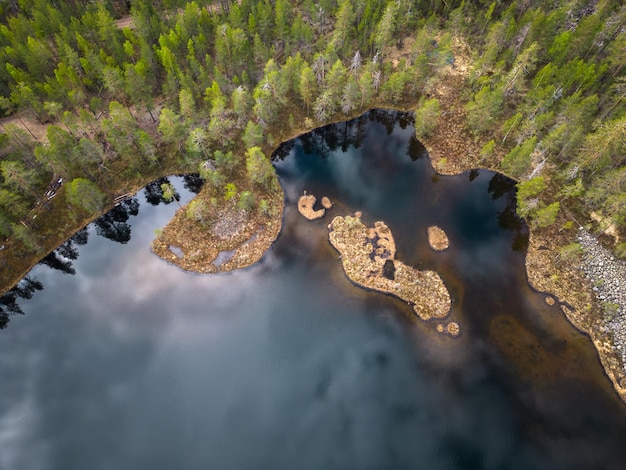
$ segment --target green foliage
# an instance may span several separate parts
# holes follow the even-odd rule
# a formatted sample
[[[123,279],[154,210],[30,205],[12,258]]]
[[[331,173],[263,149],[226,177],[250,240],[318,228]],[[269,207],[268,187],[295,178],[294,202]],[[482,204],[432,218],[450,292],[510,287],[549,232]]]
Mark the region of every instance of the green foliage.
[[[515,95],[524,92],[526,89],[526,83],[525,76],[533,72],[537,63],[539,47],[537,43],[533,43],[516,57],[513,65],[503,81],[504,85],[503,92],[505,96]]]
[[[265,216],[269,216],[271,213],[271,207],[267,200],[262,198],[259,204],[259,210],[261,214]]]
[[[179,91],[179,106],[180,112],[182,116],[189,120],[193,119],[195,112],[196,105],[195,100],[192,93],[189,89],[184,88]]]
[[[557,196],[575,212],[597,210],[620,227],[626,222],[625,180],[626,104],[624,93],[626,55],[625,10],[615,1],[597,3],[592,14],[581,14],[582,3],[510,2],[421,2],[356,0],[212,2],[132,2],[134,28],[117,28],[110,2],[7,2],[1,31],[0,106],[3,114],[18,110],[43,122],[52,121],[45,143],[36,144],[26,132],[3,128],[0,194],[17,196],[14,210],[4,203],[1,224],[4,234],[41,195],[54,173],[70,180],[79,176],[111,184],[121,167],[133,170],[122,174],[142,174],[163,155],[183,156],[185,164],[216,160],[202,171],[210,185],[223,189],[226,176],[238,170],[230,149],[259,147],[280,138],[279,129],[328,121],[376,105],[403,104],[439,87],[442,67],[452,63],[459,44],[467,43],[474,57],[467,86],[462,91],[468,126],[483,144],[480,156],[496,166],[496,142],[509,152],[501,163],[504,172],[518,178],[530,172],[534,149],[548,163],[541,172],[551,187],[562,186]],[[520,207],[536,224],[549,222],[556,209],[527,191],[526,183],[520,183]],[[437,119],[433,100],[422,99],[416,111],[416,132],[421,138],[430,134]],[[250,149],[245,159],[248,176],[262,187],[273,181],[269,159],[249,165]],[[395,50],[409,34],[414,41],[409,55]],[[12,4],[18,5],[23,13],[9,17]],[[153,109],[161,109],[155,133]]]
[[[209,169],[207,167],[204,163],[200,163],[200,176],[205,180],[207,184],[214,188],[219,188],[223,186],[226,180],[225,176],[218,171]]]
[[[189,155],[193,158],[202,158],[200,157],[208,158],[208,137],[206,132],[203,128],[197,127],[190,131],[188,136],[186,140],[185,147]]]
[[[216,150],[214,153],[214,157],[217,168],[224,173],[229,174],[233,171],[237,163],[232,151],[224,152],[220,150]]]
[[[577,178],[572,184],[564,186],[559,193],[559,196],[565,198],[575,198],[579,197],[583,194],[585,189],[581,178]]]
[[[188,219],[196,221],[205,224],[207,220],[208,208],[206,202],[198,198],[195,198],[190,201],[185,210],[185,214]]]
[[[28,169],[23,163],[19,161],[4,160],[0,162],[0,173],[2,176],[4,184],[13,191],[23,196],[27,196],[34,195],[36,199],[38,197],[33,191],[31,184],[34,178],[34,173],[32,169]]]
[[[531,155],[535,148],[537,140],[536,137],[531,137],[521,144],[512,149],[505,157],[502,162],[502,168],[506,174],[510,175],[513,177],[518,178],[529,171],[531,164]]]
[[[300,79],[299,88],[301,98],[307,109],[308,110],[313,102],[315,97],[317,93],[317,83],[315,75],[312,69],[307,66],[302,70]]]
[[[440,113],[439,108],[439,101],[435,98],[426,99],[424,97],[420,98],[418,107],[415,112],[415,125],[416,137],[421,138],[429,137],[433,132],[435,130]]]
[[[493,155],[495,147],[495,141],[492,139],[484,145],[481,149],[481,157],[484,161],[485,160],[489,158]]]
[[[259,147],[251,147],[246,153],[246,167],[248,178],[254,183],[262,186],[268,189],[273,180],[274,170],[268,158],[267,158]]]
[[[244,145],[248,148],[256,147],[262,145],[264,140],[264,134],[262,126],[252,121],[248,121],[242,138]]]
[[[237,205],[238,209],[243,210],[247,212],[251,211],[254,207],[255,202],[255,198],[253,193],[249,191],[244,191],[240,193],[239,198]]]
[[[502,112],[503,97],[503,93],[501,89],[491,90],[489,86],[484,86],[470,101],[466,106],[468,124],[473,131],[478,134],[483,133],[490,129],[496,123]]]
[[[545,207],[537,210],[532,221],[532,225],[538,227],[543,228],[547,227],[551,225],[555,222],[557,216],[560,208],[560,202],[555,202]]]
[[[525,217],[534,212],[539,207],[539,201],[536,197],[546,188],[544,177],[539,176],[524,182],[517,183],[517,212],[521,217]]]
[[[405,89],[410,77],[409,71],[397,71],[392,73],[381,87],[381,94],[382,98],[392,103],[400,103],[402,100],[405,93]]]
[[[361,102],[361,95],[359,87],[357,82],[353,77],[349,77],[347,82],[344,88],[341,100],[341,109],[344,114],[348,114],[359,107]]]
[[[175,201],[178,203],[179,195],[176,190],[174,186],[170,183],[162,183],[160,186],[162,192],[162,196],[164,200],[168,202]]]
[[[25,200],[17,194],[5,189],[0,188],[0,210],[6,214],[10,214],[14,219],[22,219],[28,211],[28,206]]]
[[[373,38],[373,43],[377,51],[381,52],[384,51],[385,47],[391,44],[394,34],[396,25],[398,4],[397,2],[389,2],[386,7],[384,13],[377,26],[375,34]]]
[[[336,51],[341,55],[345,51],[349,51],[348,47],[356,32],[355,30],[354,23],[356,17],[352,3],[348,0],[344,0],[340,3],[336,18],[335,26],[331,40],[331,43]]]
[[[546,185],[544,177],[540,176],[531,179],[524,182],[521,182],[516,185],[517,189],[517,198],[524,200],[536,196],[546,188]]]
[[[25,226],[20,223],[15,223],[11,225],[11,235],[21,242],[24,246],[30,250],[35,252],[39,251],[41,247],[37,240],[33,231],[30,227]]]
[[[224,197],[225,201],[228,201],[236,197],[237,193],[237,188],[235,184],[233,183],[227,183],[224,187],[223,191],[224,193]]]
[[[106,134],[108,140],[121,157],[135,163],[133,157],[139,156],[142,159],[151,163],[156,161],[156,150],[152,138],[148,133],[141,129],[131,111],[118,102],[112,101],[109,105],[109,118],[102,122],[102,126]]]
[[[231,98],[233,110],[237,117],[237,126],[242,127],[246,122],[252,108],[252,98],[250,94],[246,88],[242,86],[238,86],[235,90],[233,90]]]
[[[564,246],[559,249],[559,255],[560,259],[564,260],[568,260],[579,257],[583,252],[582,248],[580,244],[575,242]]]
[[[604,123],[599,127],[597,131],[587,135],[581,150],[580,158],[578,160],[583,168],[594,170],[602,168],[611,169],[623,162],[623,158],[626,153],[626,115],[624,116]]]
[[[319,95],[314,104],[314,111],[316,119],[320,122],[324,122],[329,120],[336,112],[338,107],[338,103],[335,99],[335,94],[330,91],[325,91]]]
[[[95,215],[104,209],[107,199],[106,195],[102,193],[95,183],[89,180],[82,178],[76,178],[66,185],[66,192],[65,194],[67,202],[73,206],[84,210],[90,214]]]
[[[181,149],[186,136],[186,127],[182,120],[181,116],[168,108],[164,107],[160,111],[158,130],[161,134],[164,142],[170,143],[175,145],[180,149]]]
[[[231,148],[234,140],[236,125],[233,119],[232,113],[228,108],[215,106],[211,111],[209,124],[207,128],[207,137],[209,141],[214,147],[227,148]]]

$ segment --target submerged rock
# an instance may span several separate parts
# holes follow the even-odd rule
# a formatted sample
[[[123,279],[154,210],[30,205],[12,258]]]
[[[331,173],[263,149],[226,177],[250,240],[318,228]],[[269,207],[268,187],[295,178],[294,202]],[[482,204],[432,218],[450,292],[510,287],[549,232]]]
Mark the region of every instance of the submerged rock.
[[[456,337],[460,334],[460,327],[458,323],[456,322],[451,322],[446,325],[439,323],[436,328],[437,332],[440,333],[446,333],[451,336]]]
[[[456,322],[451,322],[447,325],[446,329],[447,333],[455,337],[459,335],[460,333],[460,327],[458,323]]]
[[[444,230],[437,226],[429,226],[428,229],[428,240],[431,248],[437,251],[441,251],[447,249],[449,246],[449,240]]]
[[[323,196],[321,202],[323,207],[327,210],[331,209],[333,205],[333,204],[329,198],[325,196]]]
[[[373,228],[365,227],[358,212],[355,216],[335,217],[329,226],[329,239],[331,244],[341,255],[344,271],[351,281],[363,287],[393,295],[407,302],[421,319],[442,318],[448,314],[451,304],[450,294],[438,274],[432,271],[420,271],[395,259],[396,247],[391,230],[381,221],[376,222]]]

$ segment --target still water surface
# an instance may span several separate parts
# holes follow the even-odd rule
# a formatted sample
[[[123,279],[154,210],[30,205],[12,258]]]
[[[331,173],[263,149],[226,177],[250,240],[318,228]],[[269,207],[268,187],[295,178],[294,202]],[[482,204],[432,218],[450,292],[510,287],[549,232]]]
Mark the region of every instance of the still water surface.
[[[21,304],[26,316],[13,317],[8,329],[0,333],[0,470],[77,469],[559,469],[626,469],[626,410],[613,393],[588,340],[574,331],[557,309],[527,287],[523,264],[527,227],[515,216],[513,182],[483,169],[453,177],[436,175],[413,133],[410,116],[375,111],[349,123],[320,129],[281,148],[275,162],[288,201],[281,236],[261,262],[247,269],[223,275],[187,274],[153,256],[148,249],[155,230],[169,221],[177,206],[160,204],[158,194],[141,192],[109,219],[92,226],[71,248],[79,253],[71,275],[39,265],[31,273],[45,288]],[[454,297],[451,318],[461,324],[462,334],[458,340],[436,334],[435,323],[415,322],[407,305],[391,297],[354,287],[344,276],[337,254],[327,242],[326,226],[332,216],[362,210],[365,223],[384,219],[396,237],[399,260],[422,269],[436,269]],[[295,203],[304,190],[320,197],[326,194],[337,204],[324,219],[309,223],[296,212]],[[435,223],[447,231],[452,247],[438,254],[427,247],[426,228]],[[171,178],[185,201],[192,197],[180,178]]]

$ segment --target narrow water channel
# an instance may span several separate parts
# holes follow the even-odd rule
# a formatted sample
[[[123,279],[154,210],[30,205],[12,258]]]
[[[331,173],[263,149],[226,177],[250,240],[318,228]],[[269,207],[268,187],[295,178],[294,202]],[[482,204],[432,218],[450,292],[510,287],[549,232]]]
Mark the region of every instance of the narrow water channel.
[[[186,273],[150,254],[149,246],[155,230],[164,225],[178,207],[160,203],[157,184],[140,193],[111,216],[90,227],[46,265],[39,265],[30,273],[44,288],[20,303],[24,316],[13,315],[8,328],[0,333],[0,470],[183,468],[250,469],[590,469],[622,469],[626,463],[626,411],[603,374],[592,344],[565,321],[557,306],[547,306],[545,296],[528,288],[523,265],[528,228],[515,215],[513,182],[483,169],[452,177],[437,175],[413,132],[410,115],[376,111],[353,121],[319,129],[280,148],[274,160],[287,200],[281,236],[261,261],[248,269],[217,276]],[[383,219],[397,238],[398,259],[417,268],[438,270],[452,295],[452,318],[462,326],[460,338],[438,335],[434,323],[415,320],[408,306],[391,297],[357,288],[344,275],[337,254],[328,242],[326,226],[333,216],[362,211],[365,223]],[[297,213],[296,201],[303,192],[331,198],[335,205],[324,218],[310,223]],[[426,228],[435,224],[446,230],[452,246],[439,254],[428,247]],[[171,178],[185,202],[192,196],[181,177]]]

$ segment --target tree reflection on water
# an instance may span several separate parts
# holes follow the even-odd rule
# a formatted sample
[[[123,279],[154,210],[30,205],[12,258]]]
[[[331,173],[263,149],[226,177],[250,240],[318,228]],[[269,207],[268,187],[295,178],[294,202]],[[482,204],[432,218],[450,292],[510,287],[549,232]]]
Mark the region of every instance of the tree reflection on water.
[[[40,263],[49,267],[60,271],[66,274],[75,274],[75,270],[72,262],[78,258],[79,252],[76,245],[85,245],[88,240],[88,229],[85,227],[41,260]]]
[[[124,200],[104,215],[97,219],[94,223],[97,234],[112,241],[124,244],[129,243],[131,236],[131,227],[127,222],[131,216],[136,216],[139,211],[139,201],[134,197]]]
[[[493,200],[506,197],[507,203],[504,209],[498,213],[498,224],[502,229],[512,231],[517,234],[513,242],[512,247],[513,251],[525,251],[528,246],[528,238],[529,234],[528,227],[524,220],[517,213],[516,194],[517,194],[515,181],[499,173],[495,173],[489,182],[488,191],[491,195]]]
[[[108,212],[93,222],[96,234],[112,241],[122,244],[127,244],[131,238],[131,225],[128,221],[139,213],[140,203],[137,197],[131,197],[123,200]],[[87,244],[89,236],[88,228],[84,227],[46,256],[38,263],[63,273],[71,275],[77,274],[73,264],[79,256],[79,247]],[[32,298],[35,292],[45,288],[42,282],[34,278],[26,276],[14,287],[0,296],[0,329],[6,328],[12,315],[23,315],[24,313],[18,301]],[[153,205],[166,204],[172,202],[163,198],[162,183],[169,183],[169,179],[165,177],[150,183],[144,189],[146,201]],[[204,180],[197,174],[187,174],[182,176],[185,188],[192,193],[198,193],[204,184]]]
[[[14,287],[0,297],[0,329],[6,328],[10,320],[10,316],[18,314],[23,315],[24,313],[17,301],[19,299],[30,299],[36,291],[39,291],[43,289],[43,284],[35,279],[26,276]]]

